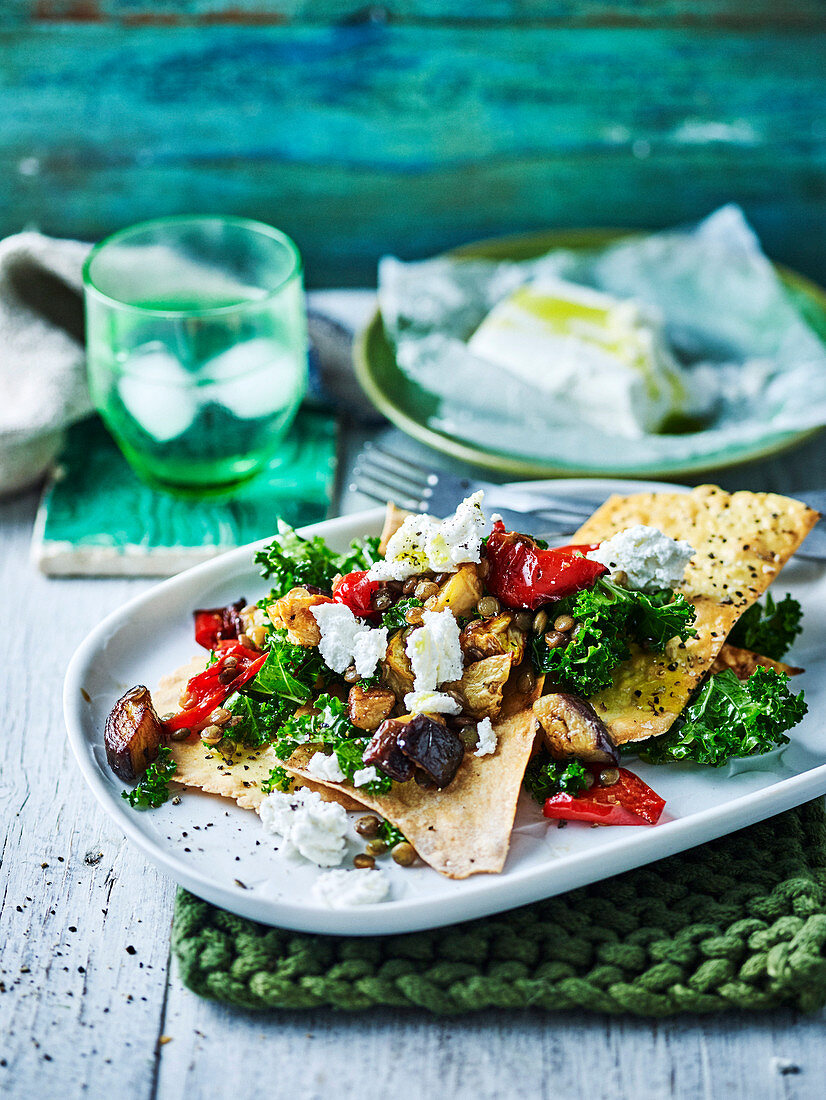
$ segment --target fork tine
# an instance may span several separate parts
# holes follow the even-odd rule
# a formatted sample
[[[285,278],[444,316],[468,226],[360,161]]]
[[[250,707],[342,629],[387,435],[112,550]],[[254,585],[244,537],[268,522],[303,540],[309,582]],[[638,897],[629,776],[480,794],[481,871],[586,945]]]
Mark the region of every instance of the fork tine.
[[[377,476],[385,478],[402,490],[420,496],[427,483],[406,469],[401,469],[384,463],[373,451],[360,455],[355,465],[354,476],[362,472],[369,477]]]
[[[356,471],[353,482],[350,488],[382,503],[391,500],[401,507],[411,511],[419,511],[422,503],[418,498],[401,491],[399,487],[373,474],[366,474],[363,470],[360,472]]]
[[[423,495],[423,486],[398,475],[393,471],[387,470],[379,466],[357,464],[353,472],[354,480],[365,478],[380,482],[384,486],[391,489],[395,492],[404,494],[417,500],[421,499]]]
[[[400,455],[375,443],[369,443],[365,445],[364,451],[369,452],[373,454],[377,453],[388,459],[390,459],[408,469],[412,468],[419,471],[424,475],[426,482],[433,475],[432,470],[428,467],[419,462]]]

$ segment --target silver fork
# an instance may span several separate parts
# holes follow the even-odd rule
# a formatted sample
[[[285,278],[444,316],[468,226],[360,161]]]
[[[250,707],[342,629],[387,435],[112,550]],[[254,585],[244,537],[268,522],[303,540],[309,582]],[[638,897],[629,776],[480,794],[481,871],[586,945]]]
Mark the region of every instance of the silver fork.
[[[538,490],[505,487],[480,479],[461,477],[441,469],[433,469],[368,441],[356,462],[351,489],[382,503],[390,500],[408,510],[442,516],[450,514],[464,497],[480,489],[485,490],[485,509],[501,513],[507,527],[531,534],[561,536],[572,534],[604,501],[605,497],[582,495],[570,496]],[[826,561],[826,521],[820,520],[796,553],[797,557]],[[826,515],[826,490],[809,490],[789,494]]]
[[[566,495],[508,488],[480,479],[461,477],[444,470],[430,468],[372,443],[367,443],[354,466],[352,489],[382,503],[389,500],[410,511],[430,513],[437,516],[448,515],[463,498],[479,490],[484,490],[486,511],[496,511],[502,515],[507,525],[527,519],[551,533],[566,533],[574,530],[603,502],[604,498]]]

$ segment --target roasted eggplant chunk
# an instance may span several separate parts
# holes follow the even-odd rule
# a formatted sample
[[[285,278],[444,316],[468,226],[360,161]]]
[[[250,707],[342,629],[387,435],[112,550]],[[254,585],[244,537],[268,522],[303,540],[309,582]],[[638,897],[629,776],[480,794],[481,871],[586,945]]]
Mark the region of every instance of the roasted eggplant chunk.
[[[406,653],[405,645],[407,635],[407,631],[396,631],[391,636],[385,652],[385,656],[381,663],[381,681],[400,698],[414,689],[414,675],[411,662]]]
[[[424,714],[416,714],[410,722],[403,726],[397,737],[397,744],[402,753],[425,773],[426,777],[438,788],[443,789],[453,780],[464,755],[464,744],[456,732]]]
[[[388,719],[381,724],[364,751],[363,758],[365,764],[377,766],[392,779],[398,782],[406,782],[412,778],[415,770],[415,765],[398,747],[398,738],[407,723],[412,720],[410,716],[404,716],[399,719]]]
[[[554,693],[543,696],[534,704],[533,709],[541,728],[547,748],[555,758],[575,757],[588,763],[601,763],[619,765],[619,755],[604,724],[587,701],[568,693]]]
[[[526,633],[514,625],[512,614],[505,612],[491,617],[474,620],[463,629],[460,635],[460,643],[467,660],[476,661],[489,657],[512,653],[514,666],[519,664],[524,656]]]
[[[364,688],[356,683],[350,690],[348,698],[348,712],[351,722],[355,727],[369,731],[377,729],[385,719],[389,716],[396,704],[396,698],[392,690],[379,688]]]
[[[363,754],[364,763],[376,765],[395,781],[405,782],[414,777],[442,789],[452,781],[464,756],[464,744],[456,732],[434,717],[423,714],[417,714],[386,720],[378,729]]]
[[[450,610],[458,619],[458,617],[472,614],[483,593],[483,584],[478,575],[476,564],[466,563],[459,566],[458,570],[449,576],[434,599],[431,610],[436,611]]]
[[[104,742],[108,763],[117,776],[126,782],[136,782],[155,759],[162,741],[163,731],[161,722],[154,708],[148,687],[137,685],[129,690],[118,700],[107,718],[104,733]]]
[[[460,694],[465,712],[475,718],[496,718],[501,710],[503,702],[503,689],[509,677],[512,665],[512,658],[510,653],[485,658],[466,666],[461,680],[449,685]]]

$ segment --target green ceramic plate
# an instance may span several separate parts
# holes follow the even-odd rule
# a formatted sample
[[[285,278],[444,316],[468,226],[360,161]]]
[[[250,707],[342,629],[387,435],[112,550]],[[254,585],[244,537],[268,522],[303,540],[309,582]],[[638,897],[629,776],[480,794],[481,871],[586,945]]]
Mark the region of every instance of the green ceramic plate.
[[[561,453],[552,461],[529,459],[517,454],[485,448],[431,428],[428,421],[437,412],[438,398],[408,379],[398,367],[392,345],[388,339],[378,310],[357,338],[354,349],[355,371],[360,384],[370,401],[402,430],[424,443],[451,456],[501,472],[529,477],[566,476],[595,476],[668,477],[692,475],[760,459],[793,447],[819,432],[819,428],[796,432],[768,432],[760,439],[747,445],[733,443],[689,460],[661,461],[655,468],[648,464],[587,465],[577,456]],[[521,261],[538,256],[556,248],[581,249],[598,247],[618,238],[635,234],[627,229],[580,229],[508,237],[475,242],[448,253],[455,257]],[[826,291],[792,270],[776,266],[779,275],[807,322],[826,341]]]

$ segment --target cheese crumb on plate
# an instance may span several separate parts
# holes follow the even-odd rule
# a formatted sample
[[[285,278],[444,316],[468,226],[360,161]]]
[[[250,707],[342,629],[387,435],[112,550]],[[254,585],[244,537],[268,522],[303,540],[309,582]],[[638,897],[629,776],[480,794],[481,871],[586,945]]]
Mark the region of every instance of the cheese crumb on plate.
[[[344,908],[353,906],[379,903],[387,899],[390,891],[390,882],[386,873],[379,869],[332,870],[320,875],[313,885],[313,894],[317,900],[331,908]]]
[[[263,799],[258,809],[264,831],[282,840],[285,853],[291,856],[300,856],[320,866],[331,867],[339,865],[346,851],[346,837],[349,831],[349,822],[344,808],[335,802],[324,802],[318,793],[305,788],[289,793],[273,792]]]

